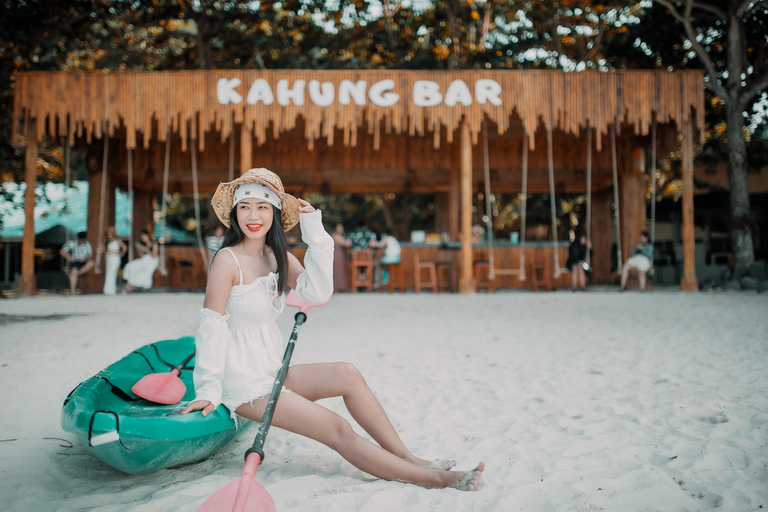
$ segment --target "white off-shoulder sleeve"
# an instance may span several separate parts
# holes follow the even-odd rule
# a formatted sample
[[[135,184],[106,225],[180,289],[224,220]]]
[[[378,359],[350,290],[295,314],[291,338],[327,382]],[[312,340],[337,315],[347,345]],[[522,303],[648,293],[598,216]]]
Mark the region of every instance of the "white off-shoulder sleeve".
[[[216,407],[221,403],[222,391],[222,379],[226,362],[227,349],[229,338],[229,332],[227,324],[228,315],[222,315],[210,309],[202,308],[200,312],[200,319],[195,338],[196,353],[193,380],[195,388],[196,400],[206,400],[210,402]]]
[[[329,300],[333,292],[333,269],[334,243],[333,238],[323,229],[321,212],[316,209],[313,213],[300,213],[300,225],[303,241],[307,244],[308,248],[304,257],[304,266],[305,270],[297,279],[296,293],[300,299],[323,303]]]

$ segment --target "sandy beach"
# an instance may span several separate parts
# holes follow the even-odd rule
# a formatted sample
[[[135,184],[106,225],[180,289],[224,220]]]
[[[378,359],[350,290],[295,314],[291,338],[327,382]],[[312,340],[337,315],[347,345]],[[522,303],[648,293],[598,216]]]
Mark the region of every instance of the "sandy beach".
[[[768,507],[768,293],[686,293],[656,289],[645,294],[593,289],[586,293],[408,294],[336,295],[326,307],[312,310],[297,344],[293,363],[342,360],[354,363],[364,374],[408,447],[417,455],[429,459],[456,458],[459,469],[469,469],[482,459],[487,465],[482,489],[475,493],[431,489],[373,478],[350,465],[327,447],[275,428],[270,431],[257,479],[272,495],[280,511],[688,511],[757,511]],[[0,300],[0,378],[5,404],[0,420],[0,509],[14,511],[143,511],[194,510],[211,494],[240,474],[243,454],[254,438],[255,428],[204,462],[141,476],[122,474],[95,458],[59,424],[62,401],[77,384],[143,344],[194,333],[203,294],[144,293],[127,296],[58,296]],[[327,400],[326,406],[348,418],[340,400]],[[294,319],[285,313],[279,322],[286,336]]]

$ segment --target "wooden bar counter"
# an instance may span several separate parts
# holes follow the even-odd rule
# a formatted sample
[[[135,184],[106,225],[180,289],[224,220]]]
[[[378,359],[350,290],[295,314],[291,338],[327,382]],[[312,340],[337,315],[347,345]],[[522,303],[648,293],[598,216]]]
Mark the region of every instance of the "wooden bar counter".
[[[169,271],[168,276],[162,276],[158,270],[155,274],[154,286],[168,286],[172,290],[200,290],[205,288],[206,273],[199,248],[195,246],[170,246],[166,247],[167,266]],[[406,290],[414,290],[413,256],[417,254],[421,261],[453,262],[456,284],[458,279],[460,251],[458,243],[444,245],[434,244],[401,242],[402,252],[401,259]],[[570,273],[563,273],[555,280],[554,275],[554,265],[553,246],[551,242],[526,242],[525,259],[527,279],[523,281],[516,275],[496,274],[496,289],[530,289],[532,285],[530,277],[530,265],[536,256],[543,256],[548,261],[548,270],[552,278],[553,288],[568,288],[570,284]],[[494,265],[497,270],[519,270],[521,245],[501,242],[494,245]],[[474,244],[473,249],[473,260],[488,260],[488,247],[484,244]],[[558,253],[560,264],[563,268],[568,257],[568,242],[559,242]],[[306,248],[302,244],[288,248],[302,263]]]

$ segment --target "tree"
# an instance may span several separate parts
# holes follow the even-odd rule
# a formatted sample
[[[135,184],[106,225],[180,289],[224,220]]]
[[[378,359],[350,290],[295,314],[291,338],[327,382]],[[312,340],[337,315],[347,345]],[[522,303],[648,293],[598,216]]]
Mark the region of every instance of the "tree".
[[[728,156],[728,174],[730,190],[730,229],[736,268],[742,273],[754,262],[754,249],[749,192],[747,188],[748,161],[745,113],[758,96],[768,87],[768,41],[765,36],[768,31],[768,6],[764,0],[727,0],[727,2],[711,0],[652,0],[664,8],[683,28],[686,45],[701,62],[707,72],[705,87],[715,95],[718,101],[724,103]]]

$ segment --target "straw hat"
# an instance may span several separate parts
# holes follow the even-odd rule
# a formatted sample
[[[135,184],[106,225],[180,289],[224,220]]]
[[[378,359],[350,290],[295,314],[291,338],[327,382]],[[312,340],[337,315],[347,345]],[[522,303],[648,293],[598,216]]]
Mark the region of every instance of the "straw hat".
[[[280,179],[275,173],[264,168],[255,168],[249,170],[233,181],[225,183],[220,183],[211,201],[212,206],[219,220],[228,228],[230,227],[230,213],[233,207],[233,199],[235,188],[239,185],[247,183],[256,183],[266,186],[275,192],[281,199],[282,204],[281,219],[283,227],[286,232],[295,226],[299,219],[299,203],[295,197],[286,193]]]

